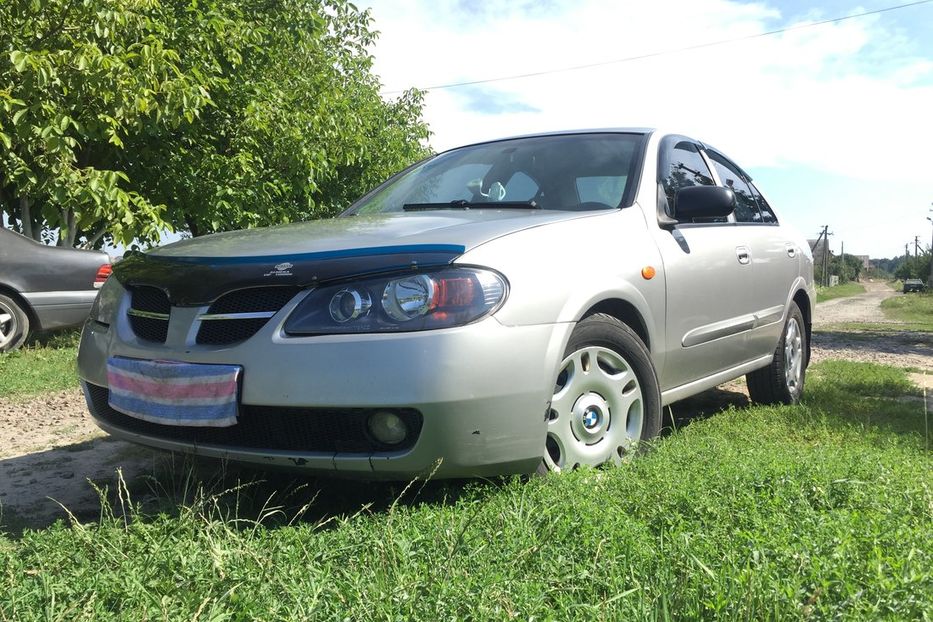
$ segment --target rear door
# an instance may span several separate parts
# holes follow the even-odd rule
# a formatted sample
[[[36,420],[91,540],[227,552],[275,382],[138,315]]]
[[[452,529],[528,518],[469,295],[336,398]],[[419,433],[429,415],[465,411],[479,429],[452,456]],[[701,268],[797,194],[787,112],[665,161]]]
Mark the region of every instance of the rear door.
[[[660,379],[663,390],[668,390],[737,366],[749,360],[748,333],[754,326],[754,311],[758,306],[752,252],[745,230],[726,218],[679,223],[668,229],[658,229],[658,242],[664,261],[667,292],[666,332],[667,352]],[[661,140],[659,152],[659,210],[670,210],[676,191],[685,186],[715,184],[715,178],[698,142],[684,137],[668,136]]]
[[[732,189],[736,196],[736,209],[733,215],[736,229],[749,252],[753,277],[754,303],[752,309],[756,322],[749,334],[747,361],[773,352],[783,328],[784,313],[791,286],[799,272],[799,256],[801,251],[779,223],[767,203],[751,182],[750,178],[742,169],[716,150],[707,148],[706,153],[721,184]]]

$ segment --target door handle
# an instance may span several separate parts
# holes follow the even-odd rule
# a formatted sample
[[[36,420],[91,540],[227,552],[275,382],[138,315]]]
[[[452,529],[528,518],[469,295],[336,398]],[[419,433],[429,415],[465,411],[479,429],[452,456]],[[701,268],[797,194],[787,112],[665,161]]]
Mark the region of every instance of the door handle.
[[[787,243],[785,249],[786,247],[786,252],[788,256],[788,257],[793,258],[796,256],[796,252],[797,252],[796,248],[793,244]]]
[[[750,263],[750,252],[748,248],[744,246],[736,247],[736,253],[738,260],[740,264],[746,265]]]

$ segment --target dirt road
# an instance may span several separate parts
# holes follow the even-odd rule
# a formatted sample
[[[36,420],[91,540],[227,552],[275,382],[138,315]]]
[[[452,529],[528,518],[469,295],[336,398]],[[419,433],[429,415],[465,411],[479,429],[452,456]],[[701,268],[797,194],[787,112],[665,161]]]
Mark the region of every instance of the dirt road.
[[[886,318],[880,306],[882,301],[893,296],[902,295],[892,289],[887,283],[878,281],[867,281],[861,284],[867,289],[864,293],[854,296],[834,299],[818,303],[814,323],[815,328],[819,329],[832,325],[843,323],[871,323],[890,324],[895,328],[899,322]]]
[[[886,282],[863,282],[867,292],[851,297],[834,299],[818,304],[814,318],[813,355],[814,362],[829,358],[874,362],[922,370],[933,375],[933,334],[899,330],[900,322],[886,318],[881,308],[881,302],[890,297],[904,295],[893,290]],[[891,330],[869,332],[846,330],[839,325],[848,323],[865,323],[883,325]],[[928,382],[929,377],[917,376],[915,380]]]
[[[23,526],[40,527],[67,516],[65,506],[80,519],[93,520],[100,510],[98,494],[88,482],[115,490],[115,472],[119,468],[128,482],[136,482],[134,489],[145,491],[145,485],[139,485],[140,478],[166,468],[171,456],[112,439],[104,434],[89,420],[81,391],[71,390],[23,400],[0,399],[0,527],[14,530]],[[840,358],[863,361],[872,361],[927,371],[927,375],[914,375],[915,382],[927,384],[933,395],[933,334],[899,332],[897,323],[886,319],[880,308],[881,299],[897,294],[885,284],[868,282],[866,294],[818,304],[813,342],[813,359]],[[688,420],[699,412],[714,412],[729,404],[747,404],[743,381],[739,380],[676,405],[674,412],[675,420]],[[889,323],[892,331],[881,333],[847,332],[833,328],[844,322]]]

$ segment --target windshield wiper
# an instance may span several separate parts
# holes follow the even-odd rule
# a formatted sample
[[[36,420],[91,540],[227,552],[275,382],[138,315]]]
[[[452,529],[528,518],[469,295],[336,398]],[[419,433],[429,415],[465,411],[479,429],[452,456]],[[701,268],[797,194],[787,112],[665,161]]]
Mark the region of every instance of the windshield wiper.
[[[408,203],[403,205],[403,211],[441,210],[446,209],[461,209],[465,210],[474,209],[540,209],[540,207],[534,200],[522,201],[474,202],[463,200],[462,199],[449,202],[419,203]]]

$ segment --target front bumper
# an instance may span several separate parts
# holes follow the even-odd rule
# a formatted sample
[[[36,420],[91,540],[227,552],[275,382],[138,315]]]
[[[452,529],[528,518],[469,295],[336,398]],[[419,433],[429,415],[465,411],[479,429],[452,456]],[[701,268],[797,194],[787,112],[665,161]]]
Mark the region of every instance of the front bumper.
[[[249,463],[376,479],[404,479],[433,473],[433,477],[471,477],[533,472],[543,456],[546,431],[545,415],[563,349],[573,325],[565,323],[516,327],[505,327],[492,317],[468,326],[445,330],[377,335],[344,335],[291,338],[282,334],[281,321],[272,321],[248,340],[232,347],[156,344],[138,340],[129,328],[118,323],[110,327],[89,319],[83,330],[78,361],[79,376],[92,392],[95,387],[107,388],[106,359],[110,356],[243,365],[241,400],[245,406],[263,409],[311,409],[334,412],[332,425],[341,425],[341,413],[353,409],[410,409],[421,413],[421,432],[410,450],[357,452],[287,450],[181,441],[159,433],[156,425],[142,432],[108,416],[99,400],[87,399],[92,416],[101,428],[120,438],[150,446]]]

